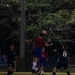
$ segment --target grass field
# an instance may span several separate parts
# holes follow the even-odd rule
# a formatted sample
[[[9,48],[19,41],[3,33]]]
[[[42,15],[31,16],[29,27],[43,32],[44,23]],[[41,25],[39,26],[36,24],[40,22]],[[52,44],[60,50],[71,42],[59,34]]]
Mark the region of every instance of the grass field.
[[[32,75],[32,73],[30,72],[16,72],[11,75]],[[58,75],[68,75],[65,73],[60,72],[58,73],[56,74]],[[45,72],[45,75],[51,75],[53,73],[49,72]],[[7,73],[5,72],[0,72],[0,75],[5,75]],[[75,73],[71,73],[71,75],[75,75]],[[33,74],[36,75],[38,74]]]

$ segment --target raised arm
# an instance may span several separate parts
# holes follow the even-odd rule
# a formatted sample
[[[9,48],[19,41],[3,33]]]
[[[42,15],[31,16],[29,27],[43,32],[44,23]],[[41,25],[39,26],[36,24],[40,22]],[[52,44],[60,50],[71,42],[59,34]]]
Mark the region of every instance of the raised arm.
[[[32,42],[32,39],[28,39],[30,40],[25,40],[26,43]]]
[[[45,46],[48,47],[53,45],[53,43],[45,43]]]

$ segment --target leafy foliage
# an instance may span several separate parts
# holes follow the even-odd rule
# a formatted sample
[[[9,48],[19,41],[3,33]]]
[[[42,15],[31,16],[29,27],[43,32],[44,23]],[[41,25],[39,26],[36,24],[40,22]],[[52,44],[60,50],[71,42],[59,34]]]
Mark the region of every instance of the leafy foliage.
[[[25,4],[25,23],[26,21],[25,30],[25,39],[30,39],[39,35],[39,34],[42,30],[46,30],[47,32],[47,36],[45,37],[47,42],[50,41],[55,41],[57,45],[59,40],[60,44],[61,42],[65,42],[69,41],[74,42],[75,40],[75,0],[24,0],[26,1]],[[17,48],[19,48],[20,36],[20,30],[21,14],[20,16],[21,12],[21,3],[20,1],[22,0],[0,0],[0,48],[1,46],[5,49],[7,48],[5,48],[10,42],[14,42],[15,45],[16,43]],[[29,63],[30,60],[31,62],[31,56],[30,56],[33,51],[33,49],[34,49],[32,45],[34,44],[30,43],[25,43],[25,62],[28,63]],[[71,51],[71,53],[73,49],[72,47]],[[75,52],[74,50],[73,53]]]
[[[49,40],[54,39],[54,40],[69,39],[69,40],[73,38],[72,37],[74,37],[75,27],[74,29],[75,25],[74,27],[75,21],[75,7],[74,0],[55,0],[57,1],[53,0],[26,0],[25,5],[25,9],[26,25],[25,29],[26,39],[28,39],[38,35],[43,29],[47,31],[48,33],[47,32],[47,37],[45,37]],[[21,10],[20,12],[20,0],[0,0],[0,7],[1,5],[0,10],[3,12],[0,12],[0,31],[5,33],[7,35],[0,34],[1,39],[2,38],[5,38],[5,35],[7,40],[9,40],[10,39],[18,41],[19,40],[20,30],[20,20],[21,22],[20,14]],[[71,37],[70,35],[70,33],[72,33]],[[27,34],[32,33],[29,35]]]

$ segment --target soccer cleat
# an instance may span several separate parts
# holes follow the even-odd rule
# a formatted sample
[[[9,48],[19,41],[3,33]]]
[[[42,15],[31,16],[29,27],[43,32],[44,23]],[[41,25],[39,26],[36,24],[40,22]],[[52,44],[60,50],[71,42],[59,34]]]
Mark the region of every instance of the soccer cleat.
[[[32,70],[32,74],[35,74],[35,70]]]
[[[38,71],[38,75],[40,75],[41,71]]]
[[[52,75],[56,75],[55,71],[54,73],[53,71]]]
[[[71,72],[67,71],[67,75],[70,75],[70,73]]]
[[[36,74],[40,71],[38,70],[34,72],[36,73],[34,74]]]
[[[40,75],[40,73],[37,74]]]

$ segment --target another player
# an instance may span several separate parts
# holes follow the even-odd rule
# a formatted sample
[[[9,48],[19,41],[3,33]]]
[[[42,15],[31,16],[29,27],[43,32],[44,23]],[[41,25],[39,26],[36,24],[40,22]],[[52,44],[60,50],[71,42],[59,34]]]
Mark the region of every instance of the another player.
[[[39,59],[40,71],[39,69],[38,75],[41,75],[39,74],[44,75],[44,69],[46,61],[47,59],[48,61],[48,54],[45,50],[45,47],[43,47],[41,57]]]
[[[7,72],[7,75],[11,75],[15,71],[15,61],[18,62],[18,59],[15,51],[14,51],[14,45],[10,45],[10,48],[9,51],[7,51],[7,53],[4,56],[5,61],[7,61],[7,66],[8,66],[8,72]],[[16,60],[15,59],[16,59]]]
[[[62,48],[62,50],[60,52],[60,57],[56,66],[57,67],[53,69],[53,71],[52,75],[56,75],[56,71],[62,67],[66,70],[67,74],[68,75],[70,75],[70,72],[68,70],[68,61],[69,57],[68,56],[67,45],[63,45]]]
[[[41,56],[42,52],[42,49],[44,45],[47,46],[49,46],[53,44],[51,43],[52,44],[47,44],[45,40],[44,39],[45,34],[46,36],[46,31],[44,31],[41,33],[40,34],[38,37],[34,38],[31,40],[27,40],[27,42],[31,42],[29,41],[35,42],[34,57],[33,60],[32,69],[32,73],[35,73],[36,66],[40,56]]]

